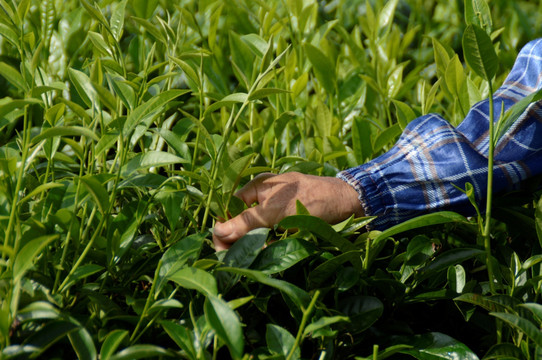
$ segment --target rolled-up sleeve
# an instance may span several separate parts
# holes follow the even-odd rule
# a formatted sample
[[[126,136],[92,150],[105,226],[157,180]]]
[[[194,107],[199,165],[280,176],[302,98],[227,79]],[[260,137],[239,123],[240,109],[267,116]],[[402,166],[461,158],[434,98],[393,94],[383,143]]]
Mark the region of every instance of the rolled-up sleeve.
[[[489,143],[488,129],[489,119],[489,101],[485,100],[474,105],[462,123],[456,128],[438,114],[431,114],[420,117],[408,124],[400,138],[390,151],[363,165],[340,172],[337,176],[355,188],[366,214],[378,216],[372,223],[374,229],[383,229],[417,216],[434,211],[451,210],[467,215],[474,214],[474,209],[466,195],[456,187],[464,189],[467,182],[473,185],[475,196],[482,209],[487,190],[488,155]],[[495,147],[493,192],[497,193],[518,187],[523,180],[542,173],[542,100],[531,104],[497,142]],[[524,97],[540,89],[542,78],[542,39],[529,43],[522,49],[509,75],[503,84],[494,94],[495,119],[498,120],[502,106],[506,110]]]

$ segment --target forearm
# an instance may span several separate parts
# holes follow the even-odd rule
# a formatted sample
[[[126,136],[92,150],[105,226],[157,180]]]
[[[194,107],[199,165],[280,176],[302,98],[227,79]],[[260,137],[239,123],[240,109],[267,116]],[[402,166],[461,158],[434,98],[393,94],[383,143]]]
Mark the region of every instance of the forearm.
[[[378,215],[377,219],[372,223],[374,228],[382,229],[416,216],[433,211],[450,210],[469,215],[474,213],[474,209],[465,195],[455,187],[464,188],[467,182],[472,183],[479,206],[483,207],[487,187],[488,115],[488,100],[475,104],[463,122],[456,129],[438,115],[428,115],[417,119],[409,124],[395,146],[387,153],[361,166],[339,173],[338,177],[350,184],[357,191],[366,215]],[[528,177],[542,173],[542,111],[539,103],[533,103],[497,143],[495,150],[495,158],[493,191],[498,192],[516,187]],[[539,89],[542,70],[542,41],[528,43],[521,52],[515,65],[502,87],[495,93],[494,100],[497,120],[503,104],[505,111],[525,96]]]

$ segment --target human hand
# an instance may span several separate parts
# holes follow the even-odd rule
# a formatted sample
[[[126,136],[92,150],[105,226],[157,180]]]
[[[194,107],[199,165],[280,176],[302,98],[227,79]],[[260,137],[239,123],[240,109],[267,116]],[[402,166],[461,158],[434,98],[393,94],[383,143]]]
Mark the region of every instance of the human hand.
[[[359,217],[364,215],[356,190],[341,179],[290,172],[278,175],[267,173],[258,175],[234,195],[245,202],[249,208],[230,220],[216,223],[213,234],[213,240],[216,251],[227,249],[236,241],[252,229],[263,227],[272,227],[285,217],[296,214],[296,200],[300,201],[307,209],[311,215],[319,217],[331,224],[337,223],[346,219],[353,214]],[[250,206],[257,203],[254,207]]]

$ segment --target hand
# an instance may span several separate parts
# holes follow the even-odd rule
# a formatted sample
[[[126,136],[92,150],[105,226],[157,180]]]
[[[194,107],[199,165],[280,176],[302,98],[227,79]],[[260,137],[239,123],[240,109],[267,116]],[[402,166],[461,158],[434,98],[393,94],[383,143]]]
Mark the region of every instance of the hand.
[[[237,216],[223,223],[217,222],[214,229],[213,238],[216,251],[227,249],[236,241],[251,230],[262,227],[272,227],[285,217],[296,214],[296,200],[300,201],[307,209],[311,215],[319,217],[332,224],[345,220],[353,214],[360,216],[364,215],[356,190],[341,179],[330,177],[322,177],[292,172],[278,175],[267,173],[259,175],[235,194],[250,207]]]

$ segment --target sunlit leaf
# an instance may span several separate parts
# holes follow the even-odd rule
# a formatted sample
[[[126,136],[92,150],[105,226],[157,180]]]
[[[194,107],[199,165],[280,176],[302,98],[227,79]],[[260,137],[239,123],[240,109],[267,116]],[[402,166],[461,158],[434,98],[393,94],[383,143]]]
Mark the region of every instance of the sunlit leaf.
[[[498,69],[499,61],[491,40],[488,34],[477,25],[471,24],[465,30],[463,37],[463,47],[465,60],[469,66],[475,73],[486,81],[490,81],[495,75]]]
[[[203,270],[193,267],[185,267],[171,273],[167,276],[168,279],[173,281],[182,287],[189,289],[194,289],[207,296],[217,296],[218,292],[215,278],[209,273]]]
[[[469,349],[466,345],[444,334],[435,332],[424,334],[401,338],[402,342],[411,345],[413,348],[401,350],[401,353],[410,355],[421,360],[453,359],[470,360],[477,360],[479,359],[476,354]]]
[[[128,334],[128,330],[118,329],[119,330],[114,330],[109,333],[106,337],[102,345],[100,352],[100,360],[109,360],[114,353]]]
[[[473,24],[483,29],[485,29],[488,34],[490,34],[492,30],[492,25],[491,12],[488,3],[484,0],[465,0],[464,3],[465,14],[464,15],[467,25]]]
[[[97,351],[94,343],[92,338],[90,334],[84,327],[81,327],[77,330],[69,333],[68,337],[72,346],[80,360],[92,360],[97,359]]]

